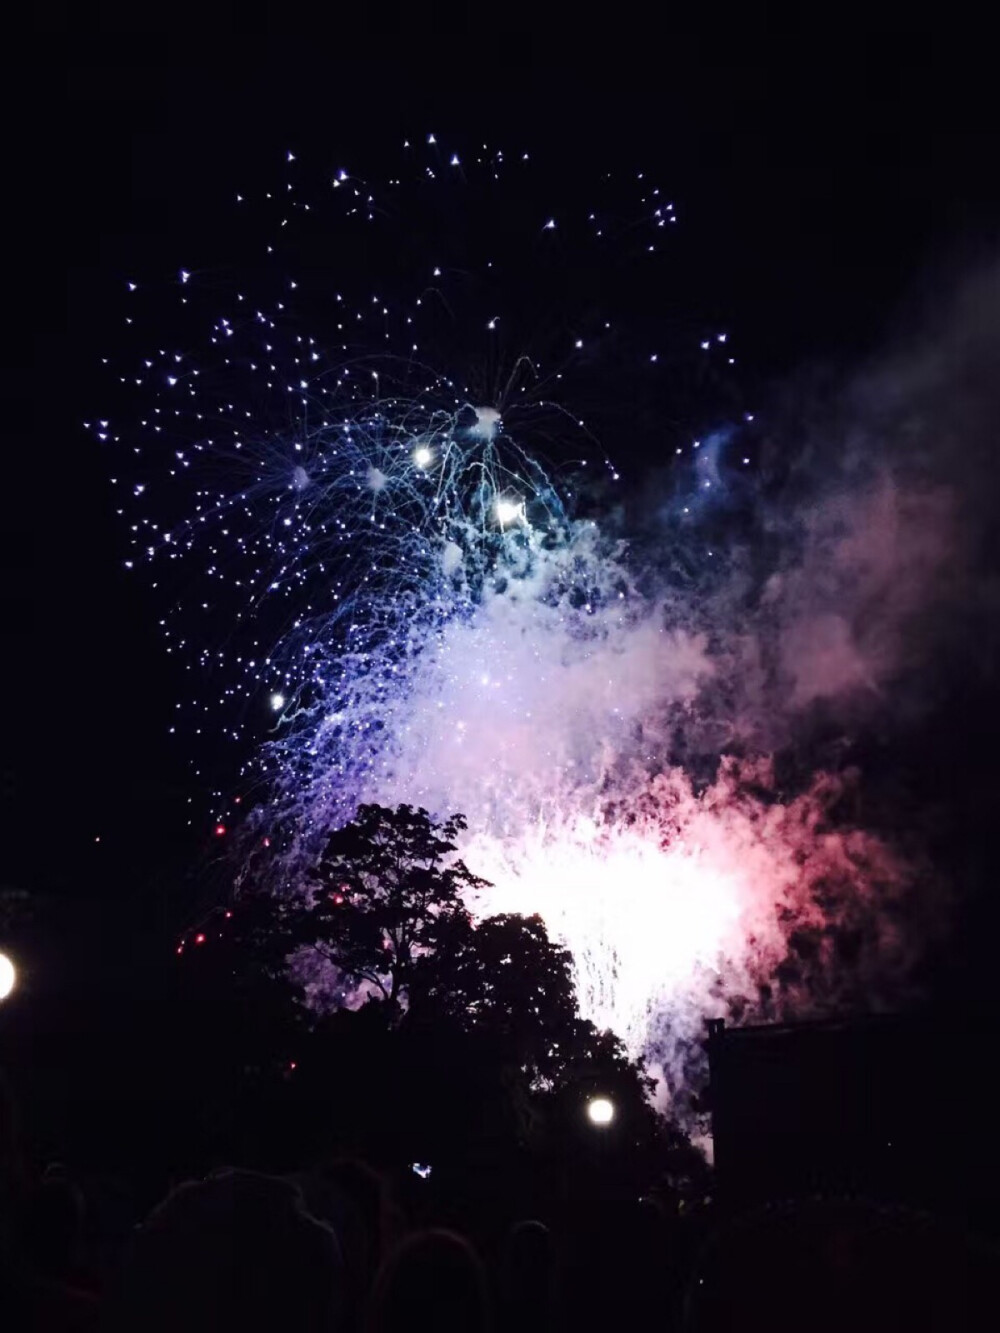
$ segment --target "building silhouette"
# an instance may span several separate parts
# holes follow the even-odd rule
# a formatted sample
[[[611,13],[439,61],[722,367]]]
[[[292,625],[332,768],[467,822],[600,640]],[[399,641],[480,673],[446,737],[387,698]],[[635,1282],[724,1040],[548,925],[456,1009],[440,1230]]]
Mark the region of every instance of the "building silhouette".
[[[918,1015],[851,1018],[783,1025],[727,1028],[721,1019],[709,1022],[710,1091],[718,1192],[736,1205],[813,1194],[852,1194],[931,1207],[985,1219],[994,1215],[1000,1191],[1000,1082],[995,1073],[998,1031],[995,1020]]]

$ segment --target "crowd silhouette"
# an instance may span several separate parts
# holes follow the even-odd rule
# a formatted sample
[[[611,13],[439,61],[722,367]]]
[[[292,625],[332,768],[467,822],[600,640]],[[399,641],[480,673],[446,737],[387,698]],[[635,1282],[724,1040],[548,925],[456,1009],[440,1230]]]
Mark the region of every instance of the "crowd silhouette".
[[[789,1200],[740,1213],[658,1197],[574,1197],[571,1208],[553,1209],[551,1218],[508,1219],[491,1199],[477,1199],[457,1218],[454,1203],[408,1205],[392,1174],[350,1157],[336,1157],[285,1175],[225,1166],[174,1184],[154,1207],[121,1206],[120,1181],[79,1177],[66,1165],[50,1164],[33,1174],[22,1154],[13,1099],[4,1087],[0,1108],[0,1329],[107,1331],[111,1333],[198,1333],[228,1329],[317,1333],[554,1333],[615,1327],[705,1331],[739,1328],[907,1330],[990,1327],[995,1313],[995,1247],[945,1220],[856,1198]]]

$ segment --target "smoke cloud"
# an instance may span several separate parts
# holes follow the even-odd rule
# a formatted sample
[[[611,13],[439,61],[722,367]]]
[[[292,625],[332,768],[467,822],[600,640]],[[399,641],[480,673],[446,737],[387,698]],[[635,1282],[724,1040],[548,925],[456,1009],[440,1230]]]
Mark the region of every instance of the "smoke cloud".
[[[526,518],[512,526],[475,587],[468,534],[444,537],[420,612],[390,613],[390,638],[336,664],[335,683],[268,752],[279,790],[264,816],[269,826],[297,830],[288,856],[305,855],[321,831],[365,801],[417,803],[440,815],[461,810],[469,820],[468,865],[492,882],[472,910],[538,912],[574,953],[581,1007],[596,1023],[613,1028],[658,1073],[662,1099],[684,1114],[700,1078],[702,1030],[710,1015],[741,1022],[899,1005],[913,994],[914,965],[948,921],[947,895],[913,838],[885,824],[868,809],[862,751],[871,737],[895,734],[934,707],[935,679],[997,600],[986,539],[992,481],[982,473],[995,439],[1000,312],[1000,268],[968,283],[930,327],[850,380],[773,414],[759,489],[752,493],[725,464],[724,440],[710,457],[715,508],[687,525],[695,494],[647,499],[638,524],[567,520],[557,533]],[[986,641],[978,667],[993,669]],[[700,461],[691,486],[705,484]]]

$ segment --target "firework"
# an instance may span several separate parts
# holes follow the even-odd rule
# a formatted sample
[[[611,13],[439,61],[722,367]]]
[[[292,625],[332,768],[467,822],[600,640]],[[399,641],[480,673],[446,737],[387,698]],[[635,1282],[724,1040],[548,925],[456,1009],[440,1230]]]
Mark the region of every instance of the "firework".
[[[291,155],[280,188],[238,195],[233,210],[265,238],[245,282],[223,282],[215,272],[180,269],[169,283],[128,279],[130,348],[118,357],[123,411],[94,425],[109,451],[135,548],[130,558],[176,595],[161,622],[168,650],[183,657],[200,687],[178,703],[178,730],[226,736],[244,757],[238,873],[266,877],[276,891],[295,892],[328,832],[364,802],[407,802],[469,817],[468,864],[492,882],[472,910],[538,912],[574,953],[582,1011],[649,1056],[673,1094],[681,1093],[704,1016],[763,1013],[836,1000],[851,984],[837,940],[856,936],[851,976],[893,971],[905,950],[886,922],[909,881],[905,867],[880,840],[831,817],[849,780],[816,773],[783,794],[768,756],[785,703],[831,693],[823,675],[838,656],[837,689],[876,683],[847,661],[856,647],[840,584],[819,609],[801,591],[819,537],[788,578],[779,558],[750,578],[744,542],[726,547],[726,513],[747,502],[752,414],[732,408],[730,339],[667,323],[674,205],[639,172],[594,183],[599,205],[540,206],[551,182],[522,154],[445,152],[432,135],[375,182],[338,170],[310,194]],[[619,469],[599,444],[610,431],[625,456],[674,460],[634,541],[615,506]],[[807,670],[816,615],[839,646]],[[677,384],[695,363],[709,399],[685,398]],[[223,832],[233,813],[220,793],[212,818]],[[892,491],[876,498],[899,518]]]

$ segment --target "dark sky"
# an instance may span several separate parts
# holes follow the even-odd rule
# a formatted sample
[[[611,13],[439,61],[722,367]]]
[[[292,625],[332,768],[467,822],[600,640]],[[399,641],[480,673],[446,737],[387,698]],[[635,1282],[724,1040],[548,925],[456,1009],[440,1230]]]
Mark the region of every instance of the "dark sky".
[[[671,23],[669,12],[651,6],[567,7],[539,20],[536,7],[470,6],[466,9],[373,7],[364,15],[329,7],[263,6],[270,19],[249,24],[242,7],[180,5],[153,10],[106,4],[66,18],[51,10],[42,30],[9,57],[5,210],[17,233],[7,244],[7,331],[14,339],[5,375],[10,402],[3,572],[5,664],[5,882],[58,895],[75,923],[122,946],[137,919],[171,931],[191,905],[183,874],[199,850],[184,830],[184,804],[192,790],[183,757],[164,743],[175,682],[154,638],[154,615],[140,583],[127,581],[101,458],[80,425],[94,402],[91,364],[106,312],[102,294],[136,261],[173,263],[182,243],[219,233],[223,195],[289,144],[347,147],[356,159],[394,134],[437,131],[519,138],[570,160],[654,162],[683,206],[685,226],[705,250],[699,273],[706,316],[736,328],[762,381],[820,358],[846,364],[864,356],[910,296],[981,254],[1000,224],[1000,140],[984,35],[941,23],[916,30],[911,12],[854,22],[839,5],[789,28],[760,9],[736,19],[707,6],[700,30]]]

